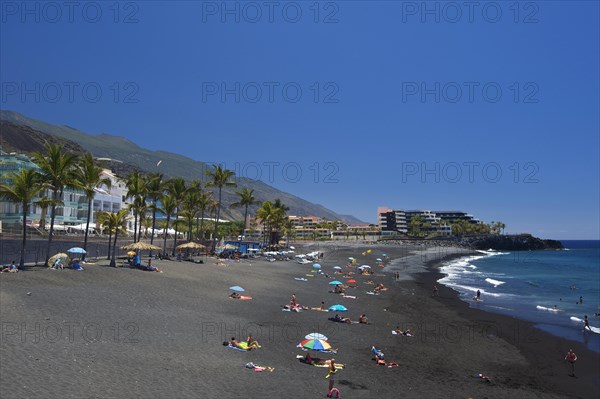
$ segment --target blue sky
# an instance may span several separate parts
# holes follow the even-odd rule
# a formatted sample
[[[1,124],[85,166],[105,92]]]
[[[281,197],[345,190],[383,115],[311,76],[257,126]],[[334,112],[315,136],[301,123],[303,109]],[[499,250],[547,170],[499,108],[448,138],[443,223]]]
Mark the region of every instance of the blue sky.
[[[599,227],[599,110],[599,2],[482,2],[471,10],[461,2],[423,2],[359,1],[315,2],[279,2],[270,8],[263,2],[137,2],[83,2],[71,10],[63,3],[1,2],[1,107],[52,123],[67,124],[87,132],[120,134],[148,148],[177,152],[201,161],[220,162],[250,177],[258,176],[277,187],[337,211],[374,223],[378,207],[466,210],[484,221],[502,220],[510,232],[530,232],[546,238],[600,238]]]

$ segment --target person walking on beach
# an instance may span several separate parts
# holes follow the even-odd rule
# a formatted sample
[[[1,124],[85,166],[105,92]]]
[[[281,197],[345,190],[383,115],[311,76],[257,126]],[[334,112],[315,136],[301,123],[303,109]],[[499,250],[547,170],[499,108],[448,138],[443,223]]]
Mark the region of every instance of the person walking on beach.
[[[434,285],[433,288],[433,296],[439,296],[437,285]]]
[[[329,383],[328,396],[331,397],[330,395],[335,383],[335,375],[337,371],[335,364],[335,360],[336,359],[332,358],[329,363],[328,374],[325,378],[329,378]]]
[[[479,289],[478,289],[476,293],[476,300],[479,301],[480,299],[481,293]]]
[[[586,315],[585,314],[583,322],[584,324],[583,331],[585,332],[586,327],[589,331],[592,331],[590,326],[588,316]]]
[[[571,348],[567,354],[566,353],[565,359],[570,365],[570,372],[569,376],[574,377],[575,377],[574,370],[574,365],[577,358],[576,354],[574,353],[572,349]]]

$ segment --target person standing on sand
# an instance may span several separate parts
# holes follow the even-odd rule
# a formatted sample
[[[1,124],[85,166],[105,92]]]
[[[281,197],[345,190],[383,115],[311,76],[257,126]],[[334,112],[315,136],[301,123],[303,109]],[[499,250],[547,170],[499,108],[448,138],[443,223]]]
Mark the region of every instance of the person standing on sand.
[[[433,296],[439,296],[438,291],[437,285],[434,285],[433,288]]]
[[[574,369],[574,365],[577,358],[576,354],[574,353],[572,349],[571,348],[567,354],[566,353],[565,360],[568,361],[570,364],[570,369],[571,373],[568,375],[575,378]]]
[[[328,371],[329,369],[329,372],[326,378],[329,378],[329,388],[328,392],[331,393],[335,383],[335,374],[337,371],[335,364],[335,360],[333,357],[330,361]]]

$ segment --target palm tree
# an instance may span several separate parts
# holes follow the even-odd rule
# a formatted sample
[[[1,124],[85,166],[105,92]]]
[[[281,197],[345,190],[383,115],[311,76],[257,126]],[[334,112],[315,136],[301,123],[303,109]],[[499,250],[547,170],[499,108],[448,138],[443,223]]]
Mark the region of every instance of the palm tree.
[[[169,228],[171,217],[175,212],[177,205],[174,196],[171,194],[166,194],[162,196],[161,201],[162,206],[160,209],[161,212],[166,215],[166,226],[164,232],[163,252],[166,256],[167,251],[166,250],[167,233]]]
[[[182,210],[181,214],[185,219],[187,223],[188,233],[187,237],[188,241],[192,241],[193,227],[193,223],[199,214],[198,204],[198,200],[200,196],[200,192],[194,188],[190,187],[187,192],[183,201],[182,206]]]
[[[140,209],[143,202],[145,206],[144,194],[146,190],[144,178],[142,174],[136,170],[127,176],[126,183],[127,189],[126,198],[131,198],[132,202],[130,205],[130,209],[133,210],[134,218],[134,242],[138,241],[137,229],[138,223],[138,217]]]
[[[266,245],[267,243],[267,233],[269,230],[276,211],[275,210],[271,201],[264,201],[258,209],[256,213],[256,217],[263,225],[263,244]]]
[[[74,168],[78,158],[73,154],[63,152],[63,148],[57,144],[48,144],[46,147],[46,156],[38,152],[34,156],[34,161],[40,169],[42,180],[47,188],[51,190],[52,194],[51,213],[51,219],[47,247],[47,251],[45,263],[47,263],[50,255],[56,212],[56,207],[59,201],[62,197],[65,186],[73,186],[74,178]]]
[[[40,229],[45,230],[46,226],[46,219],[47,209],[51,206],[53,201],[51,198],[43,197],[37,200],[34,204],[40,207],[41,211],[39,226]],[[58,205],[59,207],[62,203],[63,202],[59,201]]]
[[[151,240],[151,244],[153,244],[154,235],[156,224],[156,213],[158,205],[158,200],[163,194],[163,175],[158,173],[154,173],[147,176],[146,187],[146,193],[147,197],[151,199],[150,208],[152,211],[152,223]],[[150,251],[151,256],[152,251]]]
[[[110,213],[105,211],[98,211],[96,215],[96,220],[97,226],[100,225],[103,232],[108,230],[109,236],[108,241],[108,245],[107,260],[111,260],[111,253],[112,233],[112,229],[109,225],[110,221],[109,222],[109,217]]]
[[[197,203],[200,214],[200,220],[197,219],[197,229],[199,238],[202,240],[204,239],[204,234],[203,228],[205,211],[213,200],[211,192],[200,192]],[[198,224],[199,221],[199,226]]]
[[[23,268],[25,255],[26,243],[26,232],[27,226],[26,221],[30,205],[38,195],[41,190],[39,173],[33,169],[22,169],[17,173],[13,173],[9,175],[10,184],[0,184],[0,198],[4,198],[12,202],[20,203],[22,208],[22,225],[23,233],[19,268]]]
[[[231,204],[230,207],[233,208],[242,206],[245,208],[244,215],[244,232],[247,227],[247,223],[248,207],[252,205],[259,204],[260,202],[256,200],[253,194],[255,190],[251,190],[247,188],[244,188],[240,191],[236,191],[236,193],[239,197],[239,200]]]
[[[92,155],[88,152],[80,161],[79,167],[75,170],[76,186],[83,190],[88,201],[88,206],[84,244],[83,248],[87,251],[87,246],[90,220],[92,212],[92,204],[95,193],[95,188],[103,186],[107,187],[109,190],[111,187],[111,180],[107,177],[102,177],[103,168],[97,166]]]
[[[173,198],[176,206],[175,213],[176,213],[175,218],[176,222],[178,220],[181,207],[187,193],[188,187],[186,187],[186,181],[182,178],[174,178],[169,180],[166,184],[166,188]],[[174,222],[175,233],[174,240],[174,244],[173,248],[172,255],[175,256],[175,249],[177,245],[177,240],[178,230],[179,224]]]
[[[108,224],[111,231],[114,230],[114,242],[112,248],[112,253],[110,265],[112,267],[116,267],[116,245],[118,237],[118,232],[125,232],[126,221],[128,213],[128,209],[122,209],[116,213],[109,213],[108,220]]]
[[[219,220],[220,216],[220,212],[222,200],[222,189],[224,186],[235,187],[237,183],[228,180],[236,174],[232,170],[223,169],[221,165],[214,165],[212,170],[206,171],[207,176],[212,180],[207,183],[207,187],[218,187],[218,203],[217,214],[215,223],[212,249],[214,251],[216,246],[216,242],[215,240],[217,237]]]

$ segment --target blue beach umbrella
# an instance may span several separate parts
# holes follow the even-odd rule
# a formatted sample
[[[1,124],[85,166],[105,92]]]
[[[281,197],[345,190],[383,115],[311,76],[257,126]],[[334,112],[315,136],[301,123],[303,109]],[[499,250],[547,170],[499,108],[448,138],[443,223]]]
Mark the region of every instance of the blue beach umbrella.
[[[321,267],[321,265],[317,263],[315,263],[314,265],[313,263],[313,268],[318,269],[322,268]]]
[[[327,309],[330,311],[333,312],[341,312],[349,310],[344,306],[339,304],[335,304],[337,305],[333,305]]]
[[[329,339],[324,335],[323,334],[316,332],[306,334],[305,339],[311,340],[309,339],[318,339],[327,341]]]
[[[228,288],[233,291],[243,292],[246,290],[239,286],[233,286]]]
[[[86,254],[86,252],[83,248],[79,247],[73,247],[67,251],[68,253],[79,254]]]
[[[337,280],[336,280],[329,282],[329,285],[342,285],[343,283]]]

